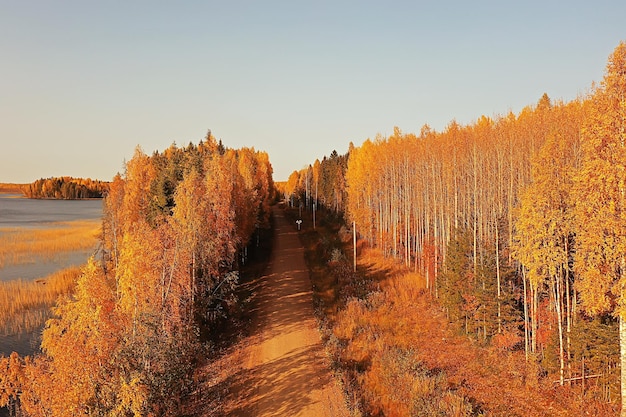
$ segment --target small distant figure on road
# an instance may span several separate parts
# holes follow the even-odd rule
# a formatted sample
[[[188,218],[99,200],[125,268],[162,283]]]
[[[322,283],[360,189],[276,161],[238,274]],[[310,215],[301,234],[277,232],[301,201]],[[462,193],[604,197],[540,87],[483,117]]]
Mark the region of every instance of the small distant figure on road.
[[[301,229],[302,220],[301,219],[297,219],[299,220],[296,220],[297,228],[298,226],[298,231],[302,230]]]

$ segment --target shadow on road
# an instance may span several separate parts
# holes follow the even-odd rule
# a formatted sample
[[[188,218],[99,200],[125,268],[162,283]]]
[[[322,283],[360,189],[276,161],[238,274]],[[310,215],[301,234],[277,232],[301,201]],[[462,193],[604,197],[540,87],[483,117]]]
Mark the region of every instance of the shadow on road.
[[[259,416],[323,415],[316,412],[329,395],[322,388],[334,383],[317,330],[313,312],[313,304],[311,284],[304,259],[304,252],[298,236],[279,210],[274,210],[275,236],[271,259],[266,274],[248,284],[251,297],[250,317],[254,317],[249,335],[214,363],[207,366],[207,371],[196,395],[199,400],[189,415],[200,416],[227,415],[240,417]],[[210,403],[218,405],[209,411],[201,407]],[[213,401],[202,401],[204,396],[214,396]]]

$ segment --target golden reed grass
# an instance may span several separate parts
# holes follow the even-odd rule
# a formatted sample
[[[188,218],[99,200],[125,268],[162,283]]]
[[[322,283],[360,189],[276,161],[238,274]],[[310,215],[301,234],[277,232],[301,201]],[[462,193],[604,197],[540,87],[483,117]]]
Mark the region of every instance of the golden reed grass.
[[[16,280],[4,282],[0,281],[0,336],[33,331],[42,327],[45,322],[51,315],[51,308],[60,297],[71,293],[81,272],[81,267],[71,267],[52,274],[44,278],[31,281]]]
[[[71,267],[51,274],[44,278],[35,280],[16,280],[0,282],[0,335],[13,334],[34,331],[41,327],[51,315],[51,307],[55,304],[59,297],[70,293],[81,271],[81,267]],[[78,220],[76,221],[55,223],[48,227],[35,229],[0,229],[0,267],[32,263],[41,260],[53,260],[57,257],[69,252],[92,249],[96,247],[101,222],[97,220]]]
[[[51,227],[33,229],[11,228],[0,229],[0,268],[10,265],[15,265],[31,263],[41,260],[53,260],[61,254],[69,252],[92,249],[96,247],[100,224],[100,220],[79,220],[75,221],[54,223]]]

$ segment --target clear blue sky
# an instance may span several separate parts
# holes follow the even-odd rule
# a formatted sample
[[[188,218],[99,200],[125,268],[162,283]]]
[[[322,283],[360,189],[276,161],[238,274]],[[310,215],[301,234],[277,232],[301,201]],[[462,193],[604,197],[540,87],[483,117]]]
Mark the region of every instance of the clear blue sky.
[[[41,177],[68,175],[108,180],[121,169],[138,144],[148,153],[176,144],[198,143],[209,129],[229,147],[251,146],[269,153],[277,181],[286,179],[290,173],[335,150],[344,154],[351,140],[357,145],[378,133],[389,134],[396,125],[406,132],[418,132],[425,122],[440,131],[453,119],[467,125],[482,115],[494,116],[535,103],[545,91],[553,99],[570,100],[588,91],[592,82],[601,80],[609,53],[626,37],[626,1],[406,1],[205,1],[201,2],[127,1],[0,1],[0,182],[30,182]]]

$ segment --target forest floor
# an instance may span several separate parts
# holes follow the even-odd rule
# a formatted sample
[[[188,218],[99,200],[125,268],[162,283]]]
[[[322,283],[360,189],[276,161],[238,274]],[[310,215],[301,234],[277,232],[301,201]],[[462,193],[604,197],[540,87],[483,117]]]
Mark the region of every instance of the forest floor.
[[[330,364],[320,337],[313,309],[311,284],[304,258],[304,251],[295,226],[286,219],[282,210],[274,208],[275,235],[271,258],[265,274],[250,283],[250,307],[251,323],[249,333],[237,343],[227,348],[217,359],[206,364],[198,373],[198,387],[190,414],[196,416],[234,416],[238,417],[257,416],[349,416],[341,390],[330,369]]]

